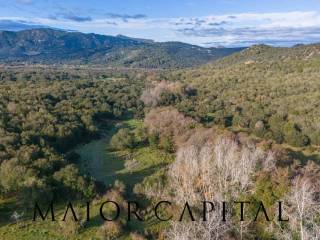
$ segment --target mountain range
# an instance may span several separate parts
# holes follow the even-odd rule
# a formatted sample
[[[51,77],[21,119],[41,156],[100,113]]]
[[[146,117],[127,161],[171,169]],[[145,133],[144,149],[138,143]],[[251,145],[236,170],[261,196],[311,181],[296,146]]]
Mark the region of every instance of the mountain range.
[[[94,34],[89,34],[45,28],[17,31],[0,31],[0,62],[5,63],[27,63],[32,64],[36,63],[45,64],[96,64],[111,67],[144,68],[179,68],[192,67],[216,60],[242,50],[244,48],[205,48],[180,42],[155,42],[151,40],[132,38],[120,35],[116,36],[110,36]]]

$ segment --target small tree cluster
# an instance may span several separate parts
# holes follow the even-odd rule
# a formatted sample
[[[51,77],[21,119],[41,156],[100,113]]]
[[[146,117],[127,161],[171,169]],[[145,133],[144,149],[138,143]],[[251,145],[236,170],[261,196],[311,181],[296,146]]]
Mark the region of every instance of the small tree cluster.
[[[110,142],[110,146],[112,149],[119,150],[124,150],[130,148],[132,148],[134,145],[134,136],[128,128],[122,128],[114,135],[113,136]]]
[[[148,130],[150,143],[155,144],[159,144],[160,147],[170,152],[174,151],[175,147],[175,142],[177,138],[187,131],[195,127],[196,122],[190,118],[186,117],[173,107],[166,107],[162,108],[157,108],[152,110],[147,114],[145,118],[144,123]]]

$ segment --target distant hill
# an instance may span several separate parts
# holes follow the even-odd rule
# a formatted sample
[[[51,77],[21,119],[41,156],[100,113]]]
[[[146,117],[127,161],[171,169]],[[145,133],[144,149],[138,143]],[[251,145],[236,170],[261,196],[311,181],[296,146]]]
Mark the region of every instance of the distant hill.
[[[232,64],[245,63],[250,64],[250,62],[260,63],[275,62],[298,60],[306,60],[314,58],[320,57],[320,44],[314,44],[306,45],[300,44],[292,47],[273,47],[266,45],[255,45],[240,52],[219,61],[221,64],[228,65]]]
[[[61,63],[74,64],[94,64],[105,65],[111,67],[148,68],[180,68],[196,66],[227,56],[243,49],[244,48],[204,48],[179,42],[168,42],[160,43],[149,40],[132,38],[124,36],[109,36],[94,34],[88,34],[49,29],[34,29],[15,32],[7,31],[0,31],[0,62],[5,63],[25,62],[30,63],[57,64]]]

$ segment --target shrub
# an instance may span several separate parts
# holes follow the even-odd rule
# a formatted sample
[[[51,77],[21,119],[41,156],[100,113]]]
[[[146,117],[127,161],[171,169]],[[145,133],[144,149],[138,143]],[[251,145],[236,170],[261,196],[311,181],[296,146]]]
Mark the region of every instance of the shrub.
[[[170,153],[174,152],[175,148],[172,136],[170,136],[164,135],[166,136],[162,136],[160,140],[159,146],[166,151]]]
[[[270,127],[270,129],[272,132],[272,137],[277,143],[281,143],[284,141],[283,130],[283,129],[285,122],[283,117],[278,115],[274,115],[272,116],[271,116],[268,122]]]
[[[284,137],[282,133],[280,132],[272,132],[271,136],[273,140],[274,140],[278,143],[280,144],[283,143],[284,139]]]
[[[142,126],[138,126],[135,130],[134,132],[135,140],[138,143],[144,144],[145,143],[148,141],[148,135],[147,130],[146,128]]]
[[[244,128],[248,128],[250,123],[250,119],[249,119],[241,114],[237,113],[233,116],[233,125],[239,127]]]
[[[19,165],[18,160],[19,159],[11,159],[10,161],[8,160],[3,162],[0,167],[0,183],[4,190],[9,192],[10,191],[16,191],[22,187],[21,185],[25,180],[25,178],[27,171],[26,167]]]
[[[309,141],[308,137],[302,134],[300,129],[295,123],[289,122],[284,125],[284,130],[283,128],[284,134],[284,138],[286,142],[293,146],[300,147],[301,147],[305,146],[309,144]]]
[[[83,221],[82,223],[81,216],[77,216],[81,219],[77,219],[79,220],[77,221],[76,222],[71,213],[72,212],[69,212],[65,220],[66,221],[59,221],[60,229],[64,236],[68,239],[73,236],[77,235],[82,227],[83,227]]]
[[[105,222],[99,229],[97,233],[99,239],[104,240],[114,240],[119,239],[119,238],[121,235],[123,230],[121,225],[119,222],[115,222],[107,221],[109,222]]]
[[[158,145],[159,141],[159,135],[156,133],[152,133],[154,134],[150,134],[148,137],[149,144],[154,147],[156,147]]]
[[[264,121],[257,121],[254,127],[254,131],[255,135],[259,137],[263,137],[263,136],[265,133],[265,126],[263,122]]]
[[[112,137],[110,144],[111,148],[117,150],[124,150],[128,148],[132,148],[134,145],[134,139],[133,135],[130,131],[129,129],[125,128],[121,129]]]
[[[124,196],[122,195],[125,193],[115,187],[111,189],[104,194],[103,197],[104,200],[108,200],[112,201],[117,202],[122,209],[125,209],[126,205],[126,202]],[[112,210],[111,212],[107,212],[106,217],[107,215],[108,214],[113,214]]]

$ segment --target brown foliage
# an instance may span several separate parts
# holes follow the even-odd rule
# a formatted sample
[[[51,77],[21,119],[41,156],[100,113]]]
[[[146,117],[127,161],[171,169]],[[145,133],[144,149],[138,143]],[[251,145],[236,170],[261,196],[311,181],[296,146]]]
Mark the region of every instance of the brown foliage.
[[[172,107],[163,107],[161,108],[157,108],[150,111],[146,116],[144,122],[145,126],[148,128],[149,134],[157,134],[161,136],[171,136],[175,138],[181,135],[195,126],[196,122],[192,119],[183,115],[184,114],[177,112],[179,111]]]

